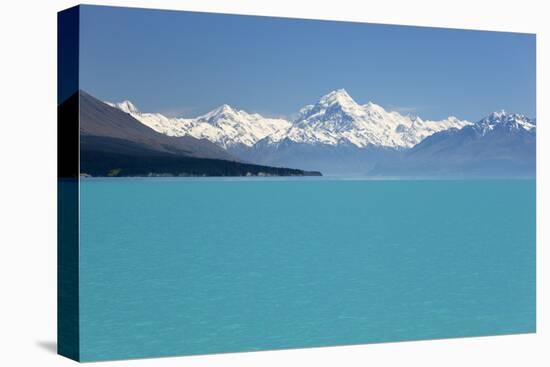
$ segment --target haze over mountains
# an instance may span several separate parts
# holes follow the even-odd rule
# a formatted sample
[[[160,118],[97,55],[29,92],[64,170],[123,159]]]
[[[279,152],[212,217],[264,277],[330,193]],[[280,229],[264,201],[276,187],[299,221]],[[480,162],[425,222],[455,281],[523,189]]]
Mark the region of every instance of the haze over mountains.
[[[406,151],[397,159],[378,165],[374,170],[373,174],[388,175],[397,175],[449,176],[458,172],[467,175],[503,177],[512,176],[534,176],[536,168],[536,124],[534,120],[520,114],[509,114],[503,111],[493,113],[489,116],[473,124],[460,129],[454,128],[436,133],[428,137],[412,148]]]
[[[535,168],[535,121],[522,115],[499,112],[474,123],[451,116],[443,120],[433,121],[389,111],[371,102],[362,105],[357,103],[343,88],[322,96],[316,103],[302,107],[294,120],[266,118],[256,113],[250,113],[223,105],[204,115],[194,118],[170,118],[158,113],[143,113],[129,101],[109,104],[130,115],[155,131],[171,137],[191,137],[210,141],[240,160],[260,164],[317,170],[330,174],[413,176],[440,175],[461,176],[476,175],[502,175],[506,176],[533,175]]]

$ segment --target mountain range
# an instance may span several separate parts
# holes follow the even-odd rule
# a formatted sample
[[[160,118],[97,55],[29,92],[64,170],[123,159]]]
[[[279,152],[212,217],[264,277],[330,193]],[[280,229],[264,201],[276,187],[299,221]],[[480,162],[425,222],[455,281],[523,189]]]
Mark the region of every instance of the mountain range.
[[[79,120],[80,174],[96,176],[143,176],[147,175],[222,176],[284,176],[319,175],[319,172],[306,172],[302,170],[251,164],[240,160],[223,148],[205,139],[198,139],[188,135],[176,137],[160,133],[143,124],[127,113],[108,105],[83,91],[78,91],[59,106],[60,121],[65,125],[75,121],[62,121],[73,117],[64,111],[72,111],[77,106]]]
[[[268,118],[224,105],[196,118],[170,118],[158,113],[144,113],[128,100],[118,103],[106,103],[124,112],[157,132],[170,137],[190,137],[210,141],[241,161],[273,166],[281,166],[321,171],[330,174],[389,175],[403,176],[448,175],[534,175],[536,122],[522,115],[497,112],[474,123],[451,116],[439,121],[424,120],[417,116],[403,115],[395,111],[388,111],[373,102],[359,104],[342,88],[322,96],[314,104],[303,106],[294,119]]]
[[[536,121],[520,114],[509,114],[504,111],[494,113],[473,124],[460,129],[454,128],[436,133],[428,137],[412,148],[404,152],[398,159],[378,164],[372,173],[380,175],[435,176],[471,176],[484,177],[534,176],[536,169]]]
[[[343,88],[324,95],[314,104],[303,107],[294,120],[266,118],[256,113],[248,113],[225,104],[201,116],[194,118],[169,118],[159,113],[143,113],[130,101],[108,104],[130,114],[141,122],[157,131],[170,136],[181,136],[188,135],[209,140],[226,149],[230,149],[240,145],[251,147],[265,139],[268,144],[276,144],[286,139],[296,143],[333,145],[351,145],[361,148],[371,145],[393,148],[410,148],[431,134],[454,127],[458,128],[471,124],[451,116],[444,120],[436,121],[425,121],[415,116],[404,116],[396,112],[388,112],[382,107],[371,102],[363,105],[358,104]]]

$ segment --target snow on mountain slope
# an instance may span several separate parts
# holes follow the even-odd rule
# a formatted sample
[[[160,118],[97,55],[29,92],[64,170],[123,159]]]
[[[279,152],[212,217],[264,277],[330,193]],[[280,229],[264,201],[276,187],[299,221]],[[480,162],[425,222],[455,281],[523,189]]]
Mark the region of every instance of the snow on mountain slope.
[[[192,119],[180,118],[170,118],[158,113],[141,113],[129,100],[119,103],[107,103],[128,113],[141,122],[159,132],[172,136],[190,135],[200,139],[205,138],[225,148],[240,144],[251,146],[267,136],[278,137],[289,129],[291,125],[289,121],[282,119],[265,118],[257,113],[251,114],[244,111],[234,109],[227,105],[223,105],[201,116]]]
[[[283,141],[315,145],[320,144],[335,146],[344,145],[351,145],[362,148],[370,145],[374,146],[396,148],[409,148],[436,132],[453,128],[461,128],[472,123],[452,117],[439,121],[425,121],[418,117],[404,116],[396,112],[389,112],[380,106],[370,102],[364,105],[358,105],[343,88],[323,96],[316,104],[304,106],[300,111],[297,118],[292,122],[282,119],[266,118],[256,113],[252,114],[223,105],[204,115],[194,118],[169,118],[159,113],[142,113],[129,101],[109,104],[130,114],[139,121],[161,133],[173,136],[191,135],[196,138],[205,138],[225,148],[242,145],[251,147],[261,140],[263,144],[271,144],[276,145]]]
[[[511,132],[525,130],[529,132],[534,132],[536,129],[536,123],[534,119],[531,119],[521,114],[513,113],[507,113],[503,110],[493,113],[481,120],[475,123],[473,126],[477,132],[481,134],[482,136],[496,129],[503,129]]]
[[[217,143],[226,148],[234,145],[243,144],[247,146],[252,146],[258,141],[268,136],[275,136],[277,137],[287,131],[290,127],[291,123],[283,119],[279,119],[265,118],[257,113],[251,114],[241,110],[236,110],[227,105],[222,106],[202,116],[198,117],[194,120],[194,126],[188,131],[192,136],[205,138]]]
[[[105,103],[111,106],[119,109],[124,112],[131,114],[136,113],[140,112],[139,111],[135,105],[133,103],[128,100],[124,100],[124,101],[118,103],[114,103],[106,102]]]
[[[452,116],[444,120],[438,121],[425,121],[417,117],[404,116],[396,112],[389,112],[380,106],[370,102],[364,105],[357,104],[344,89],[339,89],[324,96],[314,105],[309,105],[302,109],[293,126],[287,134],[288,138],[296,142],[314,144],[318,142],[331,145],[352,144],[358,147],[365,147],[369,145],[397,148],[407,148],[413,146],[433,133],[451,128],[460,128],[471,123],[467,121],[462,121]]]
[[[193,122],[193,119],[178,118],[169,118],[159,113],[145,113],[140,111],[132,102],[127,100],[118,103],[104,102],[107,104],[129,114],[136,119],[145,125],[163,134],[171,136],[181,136],[186,135]]]
[[[411,149],[405,151],[398,159],[379,163],[370,174],[388,176],[428,176],[432,177],[444,175],[458,177],[472,176],[477,177],[533,177],[536,172],[536,133],[535,120],[531,120],[520,114],[508,114],[503,111],[493,113],[487,117],[471,125],[458,129],[451,129],[433,134],[422,141]]]

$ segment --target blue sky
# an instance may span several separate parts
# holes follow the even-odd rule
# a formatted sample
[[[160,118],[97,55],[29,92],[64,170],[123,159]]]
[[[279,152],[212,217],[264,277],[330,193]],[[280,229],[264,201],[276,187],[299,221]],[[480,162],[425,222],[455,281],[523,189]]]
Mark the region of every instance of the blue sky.
[[[80,87],[100,99],[111,101],[132,100],[142,111],[163,113],[173,116],[196,116],[225,103],[249,111],[271,116],[289,116],[334,89],[345,88],[358,103],[374,102],[387,108],[432,119],[454,115],[463,119],[477,120],[493,111],[503,109],[535,117],[535,36],[528,34],[474,31],[245,16],[106,7],[83,6],[81,10]]]

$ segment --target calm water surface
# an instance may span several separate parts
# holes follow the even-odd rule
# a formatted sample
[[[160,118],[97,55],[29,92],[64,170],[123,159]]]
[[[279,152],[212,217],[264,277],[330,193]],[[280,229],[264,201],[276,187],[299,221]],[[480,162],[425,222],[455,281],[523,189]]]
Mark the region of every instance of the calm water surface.
[[[93,360],[259,350],[529,332],[535,331],[535,180],[441,181],[380,181],[321,179],[83,179],[81,186],[81,294],[81,359]]]

